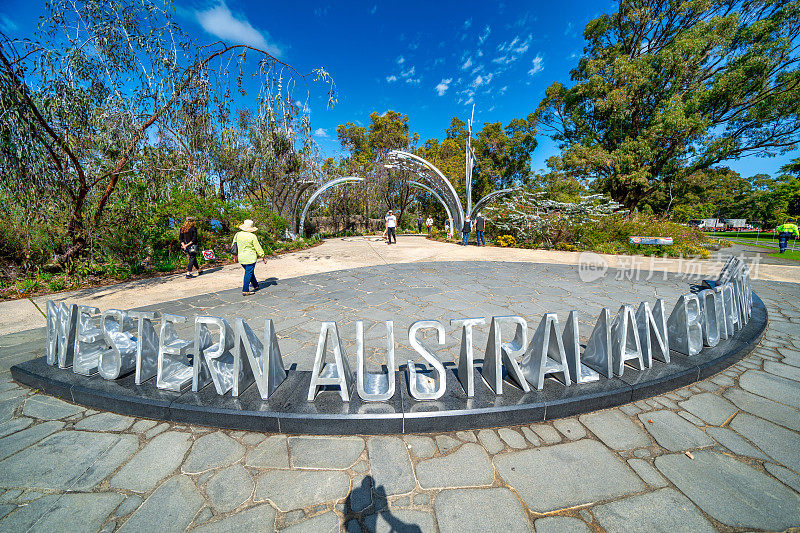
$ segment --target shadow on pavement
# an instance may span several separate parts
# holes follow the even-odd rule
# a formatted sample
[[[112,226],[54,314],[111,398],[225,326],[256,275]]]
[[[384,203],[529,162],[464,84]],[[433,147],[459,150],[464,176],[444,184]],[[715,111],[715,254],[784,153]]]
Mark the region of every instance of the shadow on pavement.
[[[352,513],[367,512],[361,516],[361,522],[368,531],[376,531],[379,518],[388,525],[388,531],[403,533],[422,533],[422,529],[417,524],[407,523],[396,516],[389,510],[386,492],[383,486],[374,487],[375,483],[374,479],[371,475],[367,475],[358,487],[354,487],[348,495],[345,502],[346,512]]]

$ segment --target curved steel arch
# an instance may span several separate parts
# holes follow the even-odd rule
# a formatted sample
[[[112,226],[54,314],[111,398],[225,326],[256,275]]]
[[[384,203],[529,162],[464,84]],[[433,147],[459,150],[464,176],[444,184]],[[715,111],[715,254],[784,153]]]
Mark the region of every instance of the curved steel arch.
[[[351,182],[360,182],[365,180],[363,178],[352,176],[342,177],[331,180],[324,184],[314,192],[306,203],[301,214],[298,226],[298,235],[303,237],[304,223],[307,212],[314,200],[320,195],[329,189],[342,183]]]
[[[442,198],[435,190],[428,186],[419,182],[413,181],[409,181],[409,185],[421,188],[432,194],[444,207],[448,217],[450,223],[450,227],[453,228],[453,224],[454,222],[452,214],[446,202]]]
[[[517,188],[508,188],[506,189],[498,190],[490,193],[481,198],[475,205],[469,215],[471,220],[476,216],[480,209],[502,195],[517,190]]]

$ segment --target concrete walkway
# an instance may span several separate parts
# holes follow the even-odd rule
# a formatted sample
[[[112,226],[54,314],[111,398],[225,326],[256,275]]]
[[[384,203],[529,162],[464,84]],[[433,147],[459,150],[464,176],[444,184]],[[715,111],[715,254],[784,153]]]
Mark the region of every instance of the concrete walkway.
[[[266,264],[256,263],[256,276],[259,280],[269,278],[286,279],[304,275],[379,264],[436,261],[500,261],[576,265],[588,259],[604,261],[609,268],[621,268],[645,274],[650,270],[697,274],[715,276],[721,265],[719,260],[714,258],[694,263],[688,260],[589,254],[570,252],[491,247],[462,246],[454,244],[428,240],[421,236],[401,236],[396,245],[387,245],[382,239],[359,237],[330,239],[315,248],[269,258]],[[42,327],[47,300],[62,301],[95,306],[102,310],[114,308],[126,309],[205,294],[242,285],[242,268],[238,265],[227,265],[198,277],[187,279],[182,275],[174,275],[129,282],[108,286],[0,303],[0,335]],[[755,279],[800,282],[800,265],[772,264],[761,262],[752,274]],[[735,246],[720,253],[744,253],[752,259],[758,249]]]

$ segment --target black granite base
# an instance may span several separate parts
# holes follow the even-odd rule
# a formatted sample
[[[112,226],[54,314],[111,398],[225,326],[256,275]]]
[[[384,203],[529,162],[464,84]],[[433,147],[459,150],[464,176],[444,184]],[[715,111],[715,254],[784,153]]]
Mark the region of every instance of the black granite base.
[[[103,379],[98,375],[88,377],[47,365],[43,356],[14,366],[10,370],[16,381],[62,399],[89,407],[138,417],[241,430],[297,434],[383,434],[439,432],[525,424],[564,417],[615,406],[660,394],[706,378],[734,364],[755,348],[765,331],[768,318],[766,309],[760,298],[754,294],[752,316],[746,326],[733,337],[690,358],[672,351],[670,364],[655,361],[651,368],[643,370],[626,367],[622,376],[566,387],[554,379],[548,379],[541,391],[534,390],[525,393],[513,383],[506,381],[502,395],[495,395],[480,374],[480,360],[474,369],[475,395],[468,398],[458,379],[457,370],[447,364],[446,390],[443,397],[435,401],[419,401],[411,397],[405,367],[396,372],[396,394],[387,402],[362,402],[353,386],[349,402],[343,402],[336,390],[322,390],[314,402],[305,401],[311,373],[307,371],[290,371],[287,378],[267,401],[261,400],[256,385],[251,385],[238,397],[217,395],[212,383],[197,392],[169,392],[156,388],[154,378],[137,386],[132,375],[113,381]]]

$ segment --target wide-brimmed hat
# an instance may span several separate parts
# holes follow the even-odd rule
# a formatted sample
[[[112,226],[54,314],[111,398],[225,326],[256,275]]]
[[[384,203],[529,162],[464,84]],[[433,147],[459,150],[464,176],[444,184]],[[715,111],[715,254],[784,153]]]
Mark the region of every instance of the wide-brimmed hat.
[[[238,228],[243,231],[249,232],[253,232],[257,231],[258,228],[254,226],[253,221],[250,219],[246,219]]]

